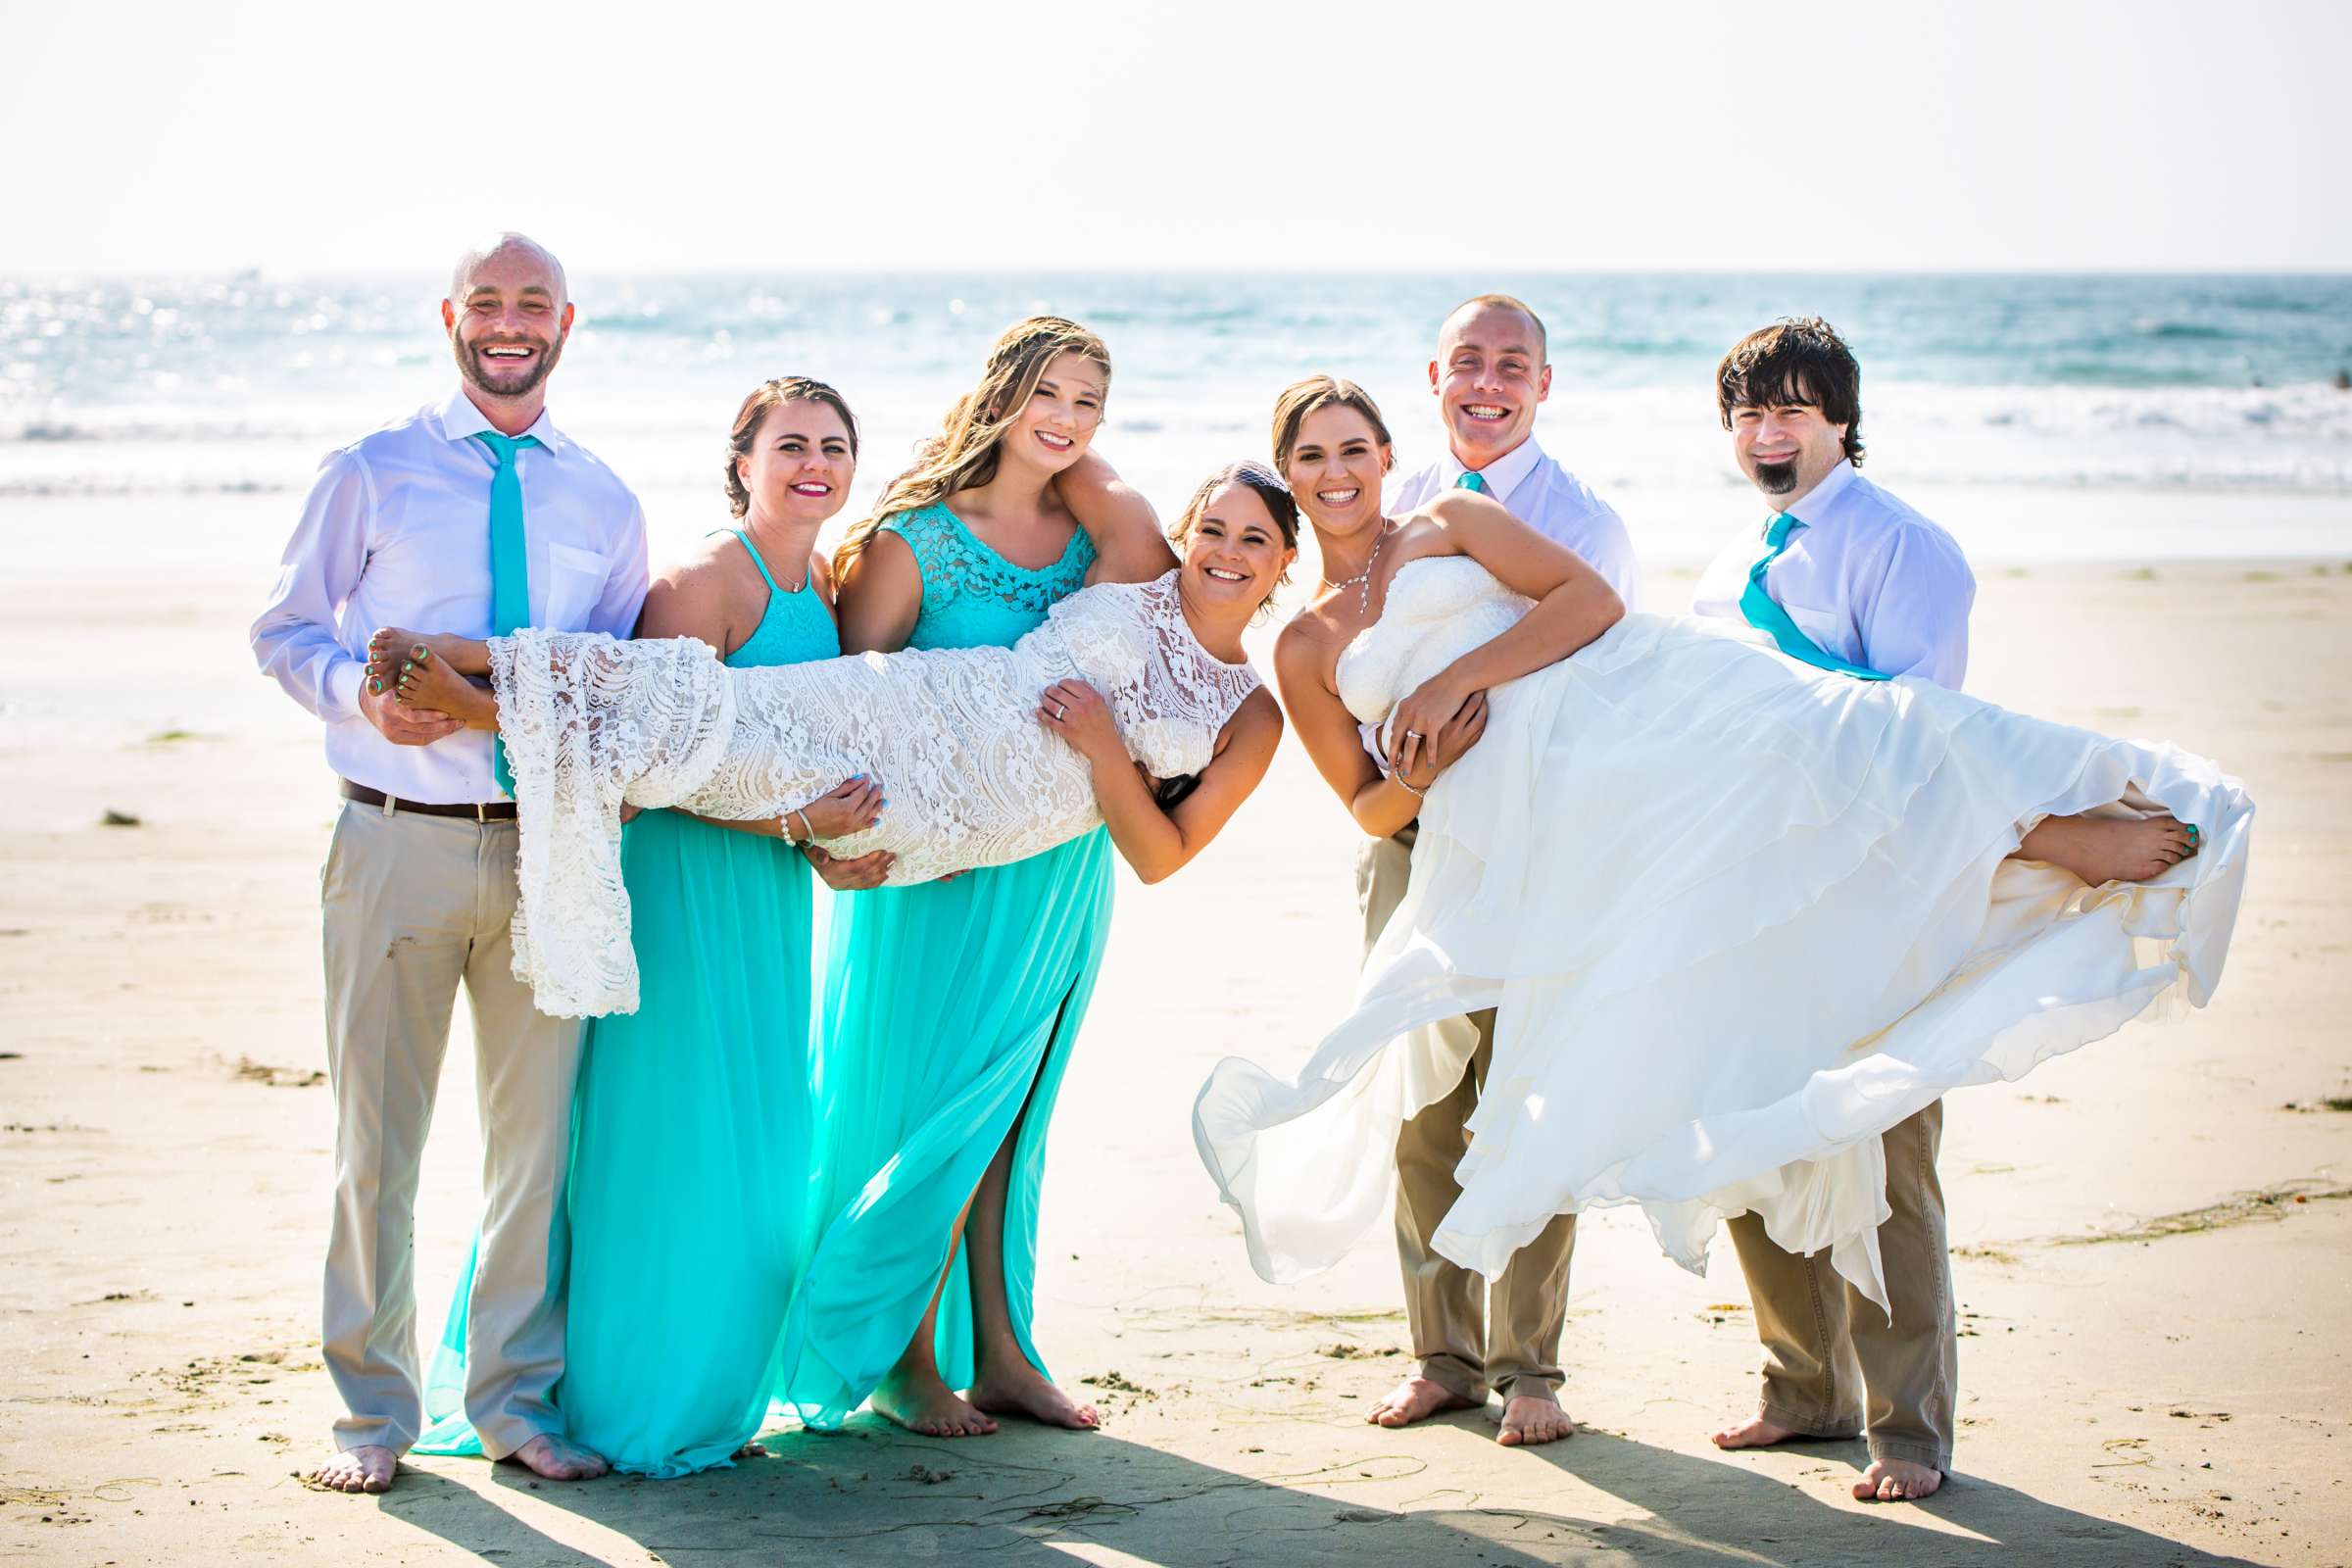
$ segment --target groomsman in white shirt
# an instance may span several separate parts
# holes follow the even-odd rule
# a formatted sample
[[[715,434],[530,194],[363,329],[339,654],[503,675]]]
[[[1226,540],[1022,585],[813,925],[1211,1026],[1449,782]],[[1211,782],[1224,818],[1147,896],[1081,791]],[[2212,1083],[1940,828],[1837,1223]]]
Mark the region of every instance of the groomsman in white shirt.
[[[1396,1235],[1417,1372],[1378,1401],[1368,1419],[1397,1428],[1442,1412],[1484,1405],[1491,1390],[1505,1398],[1499,1441],[1510,1446],[1547,1443],[1575,1431],[1556,1399],[1575,1216],[1562,1214],[1515,1255],[1493,1287],[1434,1250],[1436,1225],[1460,1194],[1452,1174],[1466,1151],[1464,1124],[1477,1103],[1492,1054],[1492,1010],[1431,1026],[1460,1035],[1471,1063],[1459,1086],[1404,1124],[1397,1145]],[[1613,510],[1545,451],[1532,433],[1539,407],[1548,397],[1552,375],[1544,324],[1528,305],[1507,295],[1486,294],[1464,302],[1444,320],[1428,374],[1447,442],[1441,457],[1392,482],[1386,511],[1401,516],[1449,489],[1470,488],[1492,496],[1525,523],[1570,548],[1608,580],[1630,609],[1638,607],[1640,577],[1627,530]],[[1358,857],[1357,880],[1367,953],[1406,891],[1415,827],[1369,842]]]
[[[367,675],[365,648],[373,628],[392,624],[483,637],[520,625],[629,635],[649,583],[643,512],[628,487],[548,418],[545,393],[574,318],[561,264],[537,244],[512,232],[460,260],[441,313],[461,379],[450,395],[326,457],[286,551],[276,590],[250,634],[260,667],[325,723],[325,751],[345,798],[321,878],[328,1056],[338,1131],[322,1328],[323,1355],[347,1412],[334,1426],[336,1452],[309,1472],[314,1484],[345,1492],[384,1492],[423,1424],[415,1340],[412,1209],[458,988],[466,986],[473,1024],[487,1193],[468,1320],[466,1412],[490,1458],[513,1458],[549,1480],[601,1475],[604,1460],[566,1442],[549,1395],[563,1368],[564,1238],[561,1212],[580,1024],[541,1014],[510,968],[517,831],[502,760],[489,735],[406,710]]]
[[[1820,318],[1787,319],[1742,338],[1717,368],[1718,408],[1739,464],[1764,498],[1769,514],[1740,528],[1699,579],[1693,612],[1753,623],[1790,655],[1825,667],[1917,676],[1957,690],[1965,673],[1975,580],[1959,547],[1944,530],[1862,475],[1858,363],[1835,330]],[[1866,1435],[1872,1463],[1852,1489],[1857,1499],[1918,1499],[1936,1493],[1950,1467],[1955,1424],[1956,1332],[1943,1200],[1936,1166],[1943,1111],[1939,1101],[1883,1135],[1889,1215],[1878,1231],[1891,1316],[1846,1284],[1823,1254],[1797,1257],[1774,1245],[1753,1213],[1730,1221],[1765,1350],[1759,1414],[1714,1434],[1721,1448]]]

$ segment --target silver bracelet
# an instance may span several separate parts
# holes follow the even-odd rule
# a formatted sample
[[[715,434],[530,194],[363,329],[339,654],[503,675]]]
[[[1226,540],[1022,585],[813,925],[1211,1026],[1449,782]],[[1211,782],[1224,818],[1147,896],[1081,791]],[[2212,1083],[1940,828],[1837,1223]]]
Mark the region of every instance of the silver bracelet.
[[[1402,770],[1390,773],[1390,779],[1417,799],[1426,799],[1426,791],[1410,784],[1403,775]]]

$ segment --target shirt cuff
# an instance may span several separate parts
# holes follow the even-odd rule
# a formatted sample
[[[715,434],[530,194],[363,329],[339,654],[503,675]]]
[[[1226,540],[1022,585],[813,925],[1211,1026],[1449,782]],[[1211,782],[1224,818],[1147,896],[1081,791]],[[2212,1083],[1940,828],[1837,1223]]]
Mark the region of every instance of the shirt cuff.
[[[330,666],[322,689],[321,719],[336,721],[360,716],[359,699],[367,668],[365,662],[343,658]]]

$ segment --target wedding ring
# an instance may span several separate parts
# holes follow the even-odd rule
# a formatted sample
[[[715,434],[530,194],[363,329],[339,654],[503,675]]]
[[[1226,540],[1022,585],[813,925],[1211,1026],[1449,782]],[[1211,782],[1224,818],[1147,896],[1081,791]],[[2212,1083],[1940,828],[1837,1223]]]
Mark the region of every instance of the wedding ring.
[[[1058,722],[1066,718],[1066,706],[1057,702],[1055,706],[1055,717]]]
[[[1410,739],[1420,739],[1425,738],[1421,732],[1410,730],[1409,729],[1405,732],[1405,738]]]

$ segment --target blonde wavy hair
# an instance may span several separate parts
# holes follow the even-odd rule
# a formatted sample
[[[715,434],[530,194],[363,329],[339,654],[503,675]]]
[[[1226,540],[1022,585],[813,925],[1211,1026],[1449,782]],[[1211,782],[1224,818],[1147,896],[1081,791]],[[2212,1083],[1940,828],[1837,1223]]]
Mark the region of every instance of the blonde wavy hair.
[[[996,474],[1000,442],[1021,416],[1051,363],[1059,355],[1073,352],[1101,367],[1106,380],[1113,371],[1107,349],[1096,333],[1059,317],[1038,316],[1015,322],[993,345],[979,385],[950,407],[940,432],[919,447],[913,466],[889,483],[869,514],[851,525],[834,554],[836,576],[848,574],[883,521],[895,515],[933,506],[955,492],[987,484]]]

